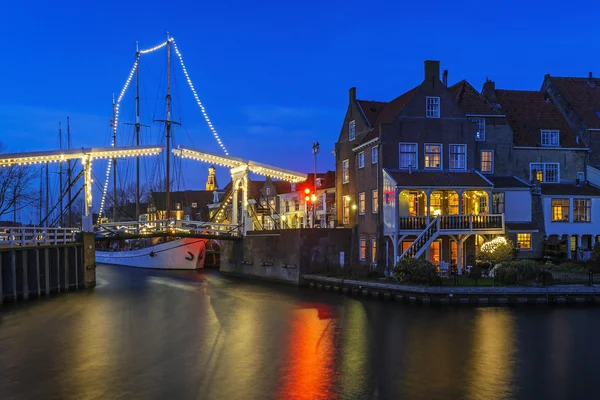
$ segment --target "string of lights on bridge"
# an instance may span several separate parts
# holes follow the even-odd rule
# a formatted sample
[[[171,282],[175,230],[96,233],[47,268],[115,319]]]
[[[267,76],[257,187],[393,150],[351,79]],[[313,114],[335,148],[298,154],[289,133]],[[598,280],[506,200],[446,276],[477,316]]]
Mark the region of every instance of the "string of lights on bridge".
[[[225,155],[229,155],[228,151],[220,137],[207,113],[205,108],[198,95],[184,63],[182,55],[173,37],[170,37],[168,40],[148,49],[138,50],[135,60],[124,85],[114,105],[113,132],[113,136],[111,140],[111,148],[116,145],[115,140],[118,124],[120,104],[129,87],[139,63],[141,54],[148,54],[161,49],[166,46],[171,42],[178,58],[187,82],[200,109],[200,110],[212,133]],[[108,159],[105,181],[103,187],[103,191],[100,204],[99,215],[102,216],[108,189],[110,174],[112,167],[112,159]]]

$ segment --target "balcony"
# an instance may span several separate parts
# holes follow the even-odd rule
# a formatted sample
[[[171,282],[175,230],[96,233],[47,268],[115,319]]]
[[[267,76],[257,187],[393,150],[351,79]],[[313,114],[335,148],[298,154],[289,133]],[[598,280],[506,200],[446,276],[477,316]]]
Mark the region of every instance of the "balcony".
[[[465,215],[439,215],[439,234],[465,234],[469,233],[492,234],[503,234],[505,230],[504,214],[469,214]],[[400,234],[416,234],[422,232],[429,224],[433,220],[434,216],[400,216],[398,223]]]

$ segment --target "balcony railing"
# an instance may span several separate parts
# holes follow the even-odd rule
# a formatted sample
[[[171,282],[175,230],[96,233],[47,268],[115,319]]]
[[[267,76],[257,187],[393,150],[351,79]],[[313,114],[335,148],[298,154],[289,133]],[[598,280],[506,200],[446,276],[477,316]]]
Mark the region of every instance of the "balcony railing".
[[[492,230],[497,231],[504,230],[504,214],[470,214],[468,215],[440,215],[440,232],[447,231],[487,231]],[[399,231],[422,231],[427,227],[429,222],[433,220],[434,216],[426,217],[428,216],[401,216],[399,219]]]

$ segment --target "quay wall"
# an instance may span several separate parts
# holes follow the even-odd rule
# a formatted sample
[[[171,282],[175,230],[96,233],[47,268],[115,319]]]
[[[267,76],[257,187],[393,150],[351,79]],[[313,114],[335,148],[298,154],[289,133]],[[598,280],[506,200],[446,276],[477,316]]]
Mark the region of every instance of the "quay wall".
[[[220,272],[224,274],[249,277],[257,277],[288,282],[298,284],[302,282],[302,275],[331,272],[336,272],[348,265],[351,242],[351,230],[339,228],[317,228],[313,229],[291,229],[249,232],[241,241],[221,241]]]
[[[66,244],[43,246],[12,247],[0,248],[0,304],[35,298],[56,293],[94,287],[96,280],[94,235],[90,233],[83,233],[78,242]]]

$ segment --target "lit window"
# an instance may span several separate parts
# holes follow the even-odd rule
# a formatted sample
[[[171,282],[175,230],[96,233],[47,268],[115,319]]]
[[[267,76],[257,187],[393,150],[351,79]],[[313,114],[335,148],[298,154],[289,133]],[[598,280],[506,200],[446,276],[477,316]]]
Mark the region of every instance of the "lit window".
[[[176,210],[180,210],[181,208],[181,203],[177,202],[176,205]]]
[[[349,224],[350,206],[350,200],[349,196],[344,196],[343,201],[343,224]]]
[[[439,265],[441,259],[440,257],[440,253],[441,241],[437,241],[432,242],[429,247],[430,251],[430,259],[429,261],[436,265]]]
[[[285,212],[288,213],[290,212],[290,202],[291,201],[287,200],[285,202]]]
[[[372,212],[374,213],[378,213],[378,190],[373,190],[372,193]]]
[[[400,152],[399,161],[400,168],[409,168],[409,166],[415,168],[417,167],[417,144],[413,143],[400,143]]]
[[[552,222],[569,222],[569,199],[551,199],[552,211]]]
[[[376,261],[377,247],[377,243],[376,239],[372,239],[371,254],[371,261],[375,266],[377,259]]]
[[[376,146],[372,148],[372,164],[374,164],[378,163],[378,147]]]
[[[450,215],[455,215],[459,214],[459,209],[458,211],[459,203],[458,193],[453,193],[448,196],[448,211]]]
[[[573,222],[591,222],[591,199],[574,199],[573,210]]]
[[[425,169],[441,169],[441,159],[442,145],[438,144],[425,144]]]
[[[481,151],[481,172],[484,173],[493,173],[494,171],[494,152],[491,150],[483,150],[485,151]]]
[[[360,194],[359,192],[359,213],[360,215],[364,215],[365,213],[365,202],[366,204],[365,197],[365,192],[361,192]]]
[[[451,252],[450,260],[451,258],[451,265],[456,265],[458,262],[458,249],[457,242],[455,241],[451,241],[450,245],[451,249],[450,254]]]
[[[355,121],[353,120],[349,122],[349,141],[353,141],[355,138]]]
[[[559,146],[559,131],[557,130],[542,130],[541,133],[541,140],[542,146]]]
[[[366,259],[366,239],[362,238],[360,238],[359,243],[359,257],[360,261],[365,261]]]
[[[347,159],[345,160],[343,160],[342,169],[342,182],[344,183],[348,183],[349,181],[349,160]]]
[[[475,119],[471,119],[471,122],[475,123],[477,127],[477,131],[476,133],[475,140],[480,141],[484,141],[485,139],[485,119],[483,118],[473,118]]]
[[[442,194],[439,192],[435,192],[430,195],[430,215],[434,216],[440,214],[441,212],[442,198]]]
[[[365,159],[364,152],[359,152],[358,157],[358,167],[359,169],[364,168],[364,163]]]
[[[559,169],[559,163],[530,163],[530,177],[531,181],[548,182],[559,182],[559,176],[560,178]]]
[[[492,202],[493,214],[501,214],[505,212],[505,196],[504,192],[499,192],[501,193],[493,193]]]
[[[438,97],[428,97],[430,96],[426,97],[426,117],[429,118],[439,118],[440,116],[440,98]]]
[[[270,189],[268,186],[266,189],[266,194],[267,196],[270,195]]]
[[[529,233],[518,233],[517,236],[517,247],[522,250],[530,250],[531,248],[531,234]]]
[[[450,161],[449,165],[450,169],[466,169],[466,145],[462,144],[461,145],[455,144],[451,144],[449,149],[450,153]]]

